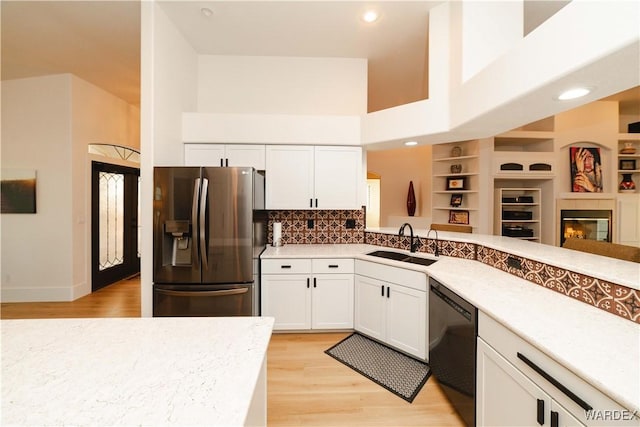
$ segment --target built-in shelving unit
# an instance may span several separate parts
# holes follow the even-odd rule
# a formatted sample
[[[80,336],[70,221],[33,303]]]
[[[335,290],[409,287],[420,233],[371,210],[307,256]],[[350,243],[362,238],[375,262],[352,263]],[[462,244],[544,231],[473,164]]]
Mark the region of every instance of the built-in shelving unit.
[[[618,192],[628,192],[635,193],[640,192],[640,134],[633,133],[629,134],[618,134],[618,143],[617,186],[622,180],[624,174],[631,174],[631,177],[636,186],[635,192],[618,190]],[[626,154],[621,152],[629,143],[637,152]]]
[[[552,227],[541,227],[542,223],[553,224],[554,212],[554,179],[556,175],[556,161],[554,124],[553,120],[543,120],[530,126],[505,133],[493,138],[492,169],[494,194],[493,225],[493,234],[512,237],[549,244],[553,244],[554,232]],[[530,215],[531,219],[513,218],[518,212],[527,212],[523,216]],[[503,202],[513,198],[517,198],[515,202]],[[531,202],[522,201],[532,199]]]
[[[541,241],[540,235],[541,229],[541,190],[538,188],[526,188],[497,188],[495,191],[496,211],[494,230],[501,230],[501,235],[511,237],[538,242]]]
[[[479,225],[478,213],[479,209],[480,168],[479,161],[480,155],[479,140],[434,145],[433,152],[432,215],[432,223],[439,223],[468,224],[475,228]],[[453,199],[459,199],[461,204],[452,206]],[[455,168],[459,165],[459,170]]]
[[[554,137],[552,132],[544,131],[512,131],[494,137],[493,170],[494,176],[511,177],[551,177],[555,175]]]

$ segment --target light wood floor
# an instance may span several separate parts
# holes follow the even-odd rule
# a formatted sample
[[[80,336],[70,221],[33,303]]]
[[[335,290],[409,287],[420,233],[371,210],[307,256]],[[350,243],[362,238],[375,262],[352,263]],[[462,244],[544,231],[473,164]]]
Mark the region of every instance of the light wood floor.
[[[412,403],[408,403],[328,356],[323,352],[349,334],[345,333],[273,334],[267,355],[268,365],[268,426],[463,426],[462,422],[455,413],[438,386],[435,378],[431,377]],[[140,281],[137,277],[119,282],[72,302],[26,303],[1,303],[1,319],[92,317],[140,317]]]

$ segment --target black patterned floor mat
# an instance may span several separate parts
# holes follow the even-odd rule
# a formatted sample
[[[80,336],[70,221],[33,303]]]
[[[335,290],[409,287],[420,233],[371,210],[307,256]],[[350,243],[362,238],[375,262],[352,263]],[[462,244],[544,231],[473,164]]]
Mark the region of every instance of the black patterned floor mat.
[[[430,369],[427,363],[417,360],[357,333],[354,333],[324,352],[359,373],[407,401],[412,402],[428,379],[431,373]]]

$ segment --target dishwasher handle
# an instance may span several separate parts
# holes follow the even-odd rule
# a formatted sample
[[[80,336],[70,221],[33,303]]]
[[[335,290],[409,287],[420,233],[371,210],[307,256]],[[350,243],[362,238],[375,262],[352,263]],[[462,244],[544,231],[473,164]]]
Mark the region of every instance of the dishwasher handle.
[[[451,298],[443,293],[435,286],[431,283],[430,289],[433,294],[441,299],[456,311],[466,318],[467,320],[471,322],[473,317],[471,312],[470,312],[455,301]]]

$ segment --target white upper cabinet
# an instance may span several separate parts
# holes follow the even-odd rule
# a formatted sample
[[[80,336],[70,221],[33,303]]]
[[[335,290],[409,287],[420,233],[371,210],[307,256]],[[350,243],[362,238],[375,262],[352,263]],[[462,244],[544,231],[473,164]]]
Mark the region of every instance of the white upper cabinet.
[[[266,150],[266,164],[267,168],[265,197],[266,197],[266,209],[310,209],[312,203],[314,187],[314,146],[286,146],[268,146]]]
[[[237,167],[253,167],[258,170],[265,170],[265,145],[237,144],[194,144],[188,143],[184,145],[185,157],[185,166],[214,166]]]
[[[266,204],[268,209],[359,209],[361,205],[361,189],[363,185],[362,162],[362,152],[360,147],[313,146],[275,145],[266,147]]]
[[[362,178],[362,158],[361,147],[316,146],[314,162],[315,170],[315,197],[318,201],[317,208],[326,209],[357,209],[361,207],[359,197]]]

